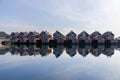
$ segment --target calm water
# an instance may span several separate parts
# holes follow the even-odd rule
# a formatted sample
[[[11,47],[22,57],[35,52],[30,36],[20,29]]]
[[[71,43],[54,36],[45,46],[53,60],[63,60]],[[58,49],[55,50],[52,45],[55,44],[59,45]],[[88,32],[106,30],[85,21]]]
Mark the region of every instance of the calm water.
[[[108,48],[104,48],[103,46],[99,48],[92,48],[88,46],[88,47],[83,48],[79,48],[75,46],[72,46],[72,48],[64,48],[63,46],[59,46],[56,48],[52,48],[52,49],[47,46],[44,46],[40,48],[36,48],[36,46],[28,46],[30,47],[22,46],[13,46],[9,49],[4,48],[0,50],[0,80],[120,80],[120,52],[116,47]]]

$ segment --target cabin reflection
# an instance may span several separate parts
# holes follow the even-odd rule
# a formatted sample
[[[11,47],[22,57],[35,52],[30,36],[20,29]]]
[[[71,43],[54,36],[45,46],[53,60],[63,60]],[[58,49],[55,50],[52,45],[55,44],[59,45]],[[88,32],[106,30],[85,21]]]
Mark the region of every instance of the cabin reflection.
[[[5,55],[6,53],[10,51],[10,47],[5,46],[1,47],[0,45],[0,55]]]
[[[70,56],[72,57],[75,56],[76,52],[77,46],[73,46],[71,47],[67,47],[66,49],[66,53]]]
[[[35,52],[36,47],[34,45],[30,45],[28,48],[28,51],[29,55],[37,55],[36,50]]]
[[[105,48],[103,52],[103,54],[109,57],[111,57],[114,53],[114,49],[112,48]]]
[[[24,45],[20,45],[19,48],[20,57],[21,56],[23,56],[26,51],[25,50],[25,46]]]
[[[97,57],[102,53],[102,49],[100,48],[91,48],[90,51],[90,53],[96,57]]]
[[[102,54],[106,55],[107,57],[111,57],[114,53],[114,49],[119,50],[120,50],[119,48],[116,48],[118,47],[114,45],[109,47],[109,48],[104,47],[106,46],[101,45],[100,44],[97,48],[93,47],[90,45],[82,46],[84,47],[74,45],[70,46],[58,45],[56,47],[50,48],[50,46],[48,45],[43,45],[39,46],[35,45],[26,45],[28,46],[24,45],[11,45],[10,52],[13,56],[14,55],[27,56],[27,55],[32,56],[41,55],[43,57],[53,53],[54,54],[56,58],[60,57],[60,56],[63,52],[65,50],[67,54],[71,57],[74,57],[78,52],[81,56],[86,57],[90,52],[93,56],[98,57]],[[10,50],[3,51],[3,53],[0,49],[0,55],[4,54]]]
[[[89,49],[85,48],[78,48],[78,53],[82,55],[84,57],[86,57],[89,53]]]
[[[53,53],[56,57],[57,58],[62,54],[64,50],[64,46],[58,46],[55,48],[53,48]]]
[[[18,47],[14,45],[12,45],[10,51],[12,55],[18,55],[19,53]]]
[[[41,56],[46,56],[52,52],[51,48],[48,47],[50,46],[44,45],[40,48],[40,52]]]

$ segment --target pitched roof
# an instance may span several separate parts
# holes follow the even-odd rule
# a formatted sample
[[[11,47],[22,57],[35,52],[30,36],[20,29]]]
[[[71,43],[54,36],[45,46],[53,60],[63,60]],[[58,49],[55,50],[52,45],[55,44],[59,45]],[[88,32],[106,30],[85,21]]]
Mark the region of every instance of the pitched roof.
[[[90,35],[100,35],[102,34],[97,31],[94,32]]]
[[[53,32],[53,36],[57,34],[59,34],[63,36],[63,34],[58,31],[57,30],[54,34]]]
[[[88,36],[90,35],[85,31],[82,32],[78,35],[82,35],[84,33]]]
[[[103,34],[110,34],[114,36],[114,34],[112,32],[108,31]]]
[[[39,34],[44,34],[42,33],[49,35],[50,35],[50,33],[46,31],[43,31]]]
[[[70,36],[68,35],[72,34],[76,35],[76,33],[72,31],[71,31],[65,36]]]
[[[0,32],[0,37],[4,37],[9,36],[8,34],[4,32]]]

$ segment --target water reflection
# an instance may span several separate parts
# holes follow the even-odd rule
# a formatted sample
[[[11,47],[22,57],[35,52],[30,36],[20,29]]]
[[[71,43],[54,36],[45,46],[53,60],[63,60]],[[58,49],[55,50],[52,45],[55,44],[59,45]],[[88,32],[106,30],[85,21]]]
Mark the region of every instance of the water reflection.
[[[8,52],[10,51],[10,46],[4,46],[0,45],[0,55],[4,55]]]
[[[77,48],[77,46],[72,46],[67,48],[66,49],[66,53],[72,57],[75,56]]]
[[[64,50],[64,46],[58,46],[55,48],[53,48],[53,53],[56,57],[57,58],[62,54]]]
[[[27,55],[32,56],[41,55],[43,57],[53,53],[56,57],[56,58],[60,57],[61,54],[65,51],[69,56],[74,57],[78,52],[81,56],[85,57],[89,54],[91,54],[96,57],[100,56],[102,54],[107,55],[105,56],[111,57],[114,53],[115,48],[116,50],[120,50],[118,46],[113,45],[108,48],[104,46],[100,45],[96,48],[93,47],[89,45],[83,46],[85,47],[80,47],[75,45],[66,47],[62,45],[59,45],[55,47],[52,47],[52,48],[48,45],[36,46],[38,45],[11,45],[10,47],[6,47],[2,48],[2,46],[0,50],[0,55],[4,55],[5,54],[9,51],[10,51],[11,55],[16,55],[25,56]]]
[[[105,74],[108,78],[108,80],[112,79],[113,80],[117,80],[112,77],[109,78],[109,74],[115,76],[119,78],[120,71],[119,66],[120,68],[119,59],[120,55],[119,54],[115,54],[114,56],[114,50],[120,50],[118,46],[113,45],[108,48],[102,45],[100,45],[96,48],[95,48],[90,45],[85,45],[84,47],[76,46],[77,45],[70,46],[66,46],[60,45],[53,47],[48,46],[50,45],[44,45],[40,46],[34,45],[12,45],[9,47],[5,47],[4,45],[3,51],[4,49],[4,53],[0,53],[0,55],[7,55],[5,56],[0,56],[1,63],[0,66],[1,66],[0,71],[1,71],[0,76],[1,74],[0,80],[18,79],[22,80],[21,79],[25,80],[27,79],[31,80],[34,79],[36,80],[36,76],[37,78],[37,80],[49,80],[49,79],[56,80],[56,79],[61,80],[71,79],[72,78],[74,80],[90,80],[88,79],[97,80],[107,80],[103,78]],[[109,59],[105,56],[111,57],[109,56],[112,56],[113,57]],[[10,54],[13,56],[8,55],[6,54]],[[20,57],[22,56],[27,56],[25,57]],[[50,56],[46,58],[45,56]],[[0,49],[1,52],[3,50],[1,49]],[[33,57],[33,56],[37,56],[38,57]],[[10,52],[10,53],[8,52],[9,50]],[[5,76],[6,74],[7,76],[7,77]],[[103,54],[105,55],[100,55]],[[14,56],[17,55],[19,56]],[[43,58],[40,57],[42,56]],[[83,58],[86,57],[85,59]],[[26,76],[25,78],[23,77]],[[72,56],[72,60],[71,58]]]
[[[40,49],[40,52],[41,56],[46,56],[52,52],[51,48],[49,48],[49,47],[44,45],[44,47],[43,45]]]

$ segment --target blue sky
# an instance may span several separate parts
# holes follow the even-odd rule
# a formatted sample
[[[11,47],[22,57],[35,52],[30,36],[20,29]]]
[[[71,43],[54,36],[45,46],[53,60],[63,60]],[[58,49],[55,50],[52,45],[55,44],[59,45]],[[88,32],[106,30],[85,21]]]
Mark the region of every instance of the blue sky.
[[[39,31],[46,30],[52,33],[58,30],[66,34],[67,33],[71,30],[76,31],[74,32],[79,33],[84,30],[90,33],[96,30],[101,32],[102,33],[106,31],[111,31],[117,35],[117,36],[120,35],[118,28],[119,28],[120,24],[120,1],[118,0],[0,0],[0,29],[1,31],[5,31],[8,33],[18,31],[18,32],[23,31]]]

